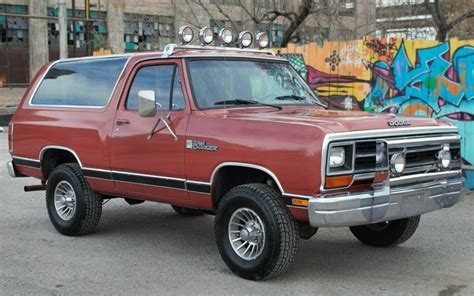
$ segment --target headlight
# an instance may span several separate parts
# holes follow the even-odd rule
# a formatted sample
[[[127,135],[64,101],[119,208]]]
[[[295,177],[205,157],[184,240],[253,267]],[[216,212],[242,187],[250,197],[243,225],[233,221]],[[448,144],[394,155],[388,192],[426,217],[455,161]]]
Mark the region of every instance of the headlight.
[[[405,168],[406,161],[405,156],[405,155],[401,153],[398,153],[393,155],[390,161],[392,171],[396,173],[397,174],[402,174]]]
[[[446,149],[442,149],[444,150],[439,151],[437,157],[438,163],[438,167],[444,169],[448,169],[452,159],[450,151]]]
[[[335,168],[343,166],[345,163],[345,151],[344,147],[332,147],[330,151],[329,158],[329,165],[331,168]]]
[[[329,145],[328,153],[326,161],[327,165],[327,175],[334,175],[349,174],[353,173],[354,160],[355,142],[340,142],[338,143],[334,143]]]

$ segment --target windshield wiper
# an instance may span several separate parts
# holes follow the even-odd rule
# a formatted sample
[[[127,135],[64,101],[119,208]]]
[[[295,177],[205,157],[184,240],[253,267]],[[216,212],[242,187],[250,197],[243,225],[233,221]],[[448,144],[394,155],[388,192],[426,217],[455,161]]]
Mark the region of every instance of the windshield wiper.
[[[215,102],[214,105],[228,105],[226,104],[233,105],[258,105],[267,106],[275,108],[279,110],[283,110],[281,106],[263,103],[253,100],[233,99],[235,100],[226,100]]]
[[[276,100],[286,100],[299,101],[308,100],[307,98],[295,95],[282,95],[284,96],[280,96],[273,98]]]
[[[282,100],[299,101],[303,101],[308,100],[312,101],[321,106],[325,108],[328,108],[328,106],[323,104],[324,103],[319,102],[319,100],[315,99],[311,99],[296,95],[282,95],[284,96],[280,96],[273,98],[276,100]]]

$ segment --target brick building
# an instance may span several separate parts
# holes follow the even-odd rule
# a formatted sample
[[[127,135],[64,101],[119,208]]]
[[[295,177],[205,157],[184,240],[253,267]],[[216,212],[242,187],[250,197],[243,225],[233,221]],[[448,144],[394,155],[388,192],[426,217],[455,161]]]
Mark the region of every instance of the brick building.
[[[276,47],[280,46],[285,28],[289,25],[288,21],[281,17],[272,22],[260,20],[266,12],[274,10],[289,12],[299,12],[301,0],[203,0],[199,1],[172,0],[67,0],[68,32],[69,57],[91,55],[93,50],[100,48],[108,48],[115,53],[162,49],[166,44],[174,41],[177,28],[183,24],[190,24],[198,27],[209,26],[216,28],[229,26],[235,30],[268,31],[272,46]],[[0,0],[0,85],[26,84],[38,69],[44,64],[59,57],[59,34],[57,0]],[[409,2],[423,0],[312,0],[316,12],[308,17],[296,32],[293,42],[301,43],[356,39],[369,35],[390,36],[399,34],[394,25],[404,26],[403,18],[395,22],[394,16],[404,14],[403,5]],[[417,25],[424,26],[428,20]],[[89,10],[84,9],[89,4]],[[31,18],[27,16],[41,17]]]

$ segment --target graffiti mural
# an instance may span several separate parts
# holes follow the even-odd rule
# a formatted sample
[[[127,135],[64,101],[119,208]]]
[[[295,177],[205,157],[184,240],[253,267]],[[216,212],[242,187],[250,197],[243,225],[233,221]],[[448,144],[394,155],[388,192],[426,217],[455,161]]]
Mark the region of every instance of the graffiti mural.
[[[459,128],[462,138],[462,157],[468,173],[469,188],[474,186],[474,40],[462,41],[455,39],[442,43],[420,40],[382,39],[366,39],[344,42],[329,42],[320,47],[315,44],[300,46],[290,46],[279,51],[284,55],[292,53],[292,65],[297,59],[299,64],[303,63],[307,66],[305,70],[299,69],[312,88],[316,90],[319,96],[336,108],[348,107],[343,103],[352,100],[353,110],[363,110],[373,112],[383,112],[389,109],[394,110],[401,114],[416,116],[425,116],[447,120],[455,124]]]

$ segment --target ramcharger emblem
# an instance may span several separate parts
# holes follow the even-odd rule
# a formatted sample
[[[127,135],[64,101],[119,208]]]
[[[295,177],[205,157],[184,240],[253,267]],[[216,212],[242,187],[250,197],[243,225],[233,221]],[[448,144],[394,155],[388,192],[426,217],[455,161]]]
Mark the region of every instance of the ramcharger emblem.
[[[392,120],[394,121],[389,121],[388,124],[390,126],[406,126],[411,125],[411,121],[409,120]]]
[[[189,149],[196,150],[213,151],[217,151],[218,149],[218,147],[214,145],[207,145],[205,141],[199,140],[187,140],[186,143],[186,148]]]

